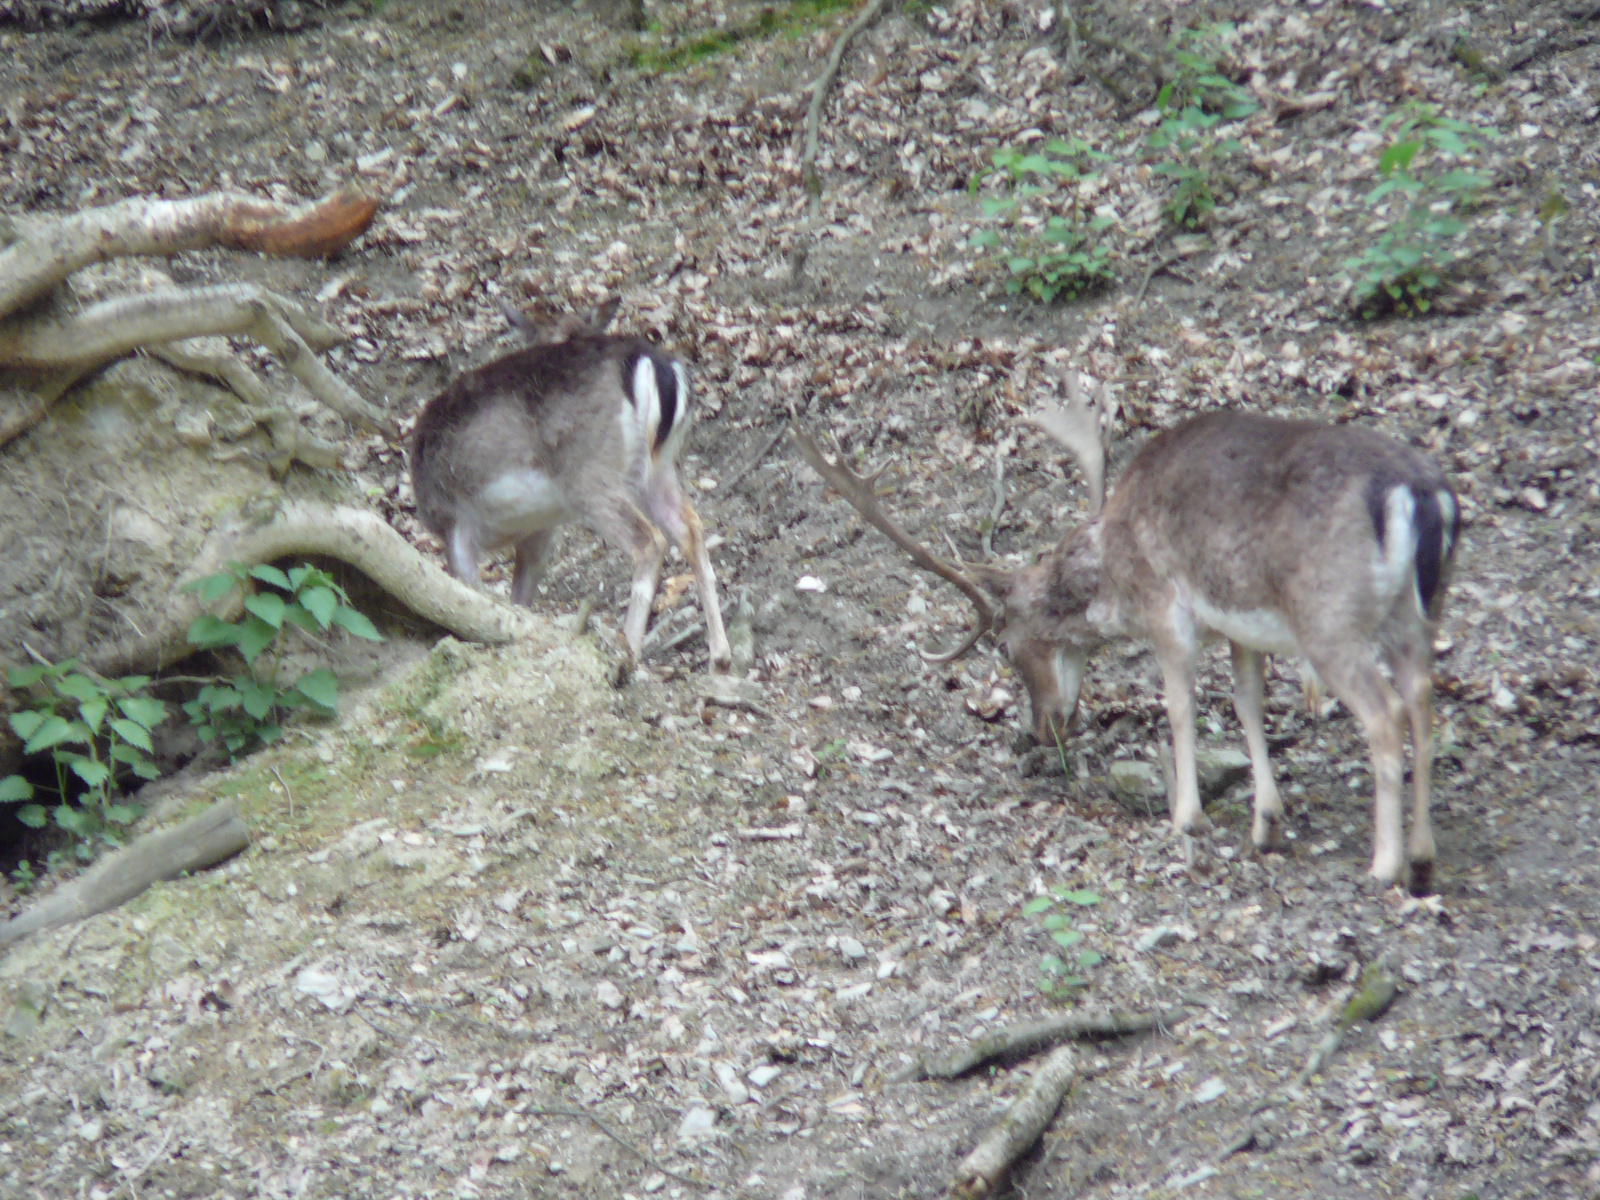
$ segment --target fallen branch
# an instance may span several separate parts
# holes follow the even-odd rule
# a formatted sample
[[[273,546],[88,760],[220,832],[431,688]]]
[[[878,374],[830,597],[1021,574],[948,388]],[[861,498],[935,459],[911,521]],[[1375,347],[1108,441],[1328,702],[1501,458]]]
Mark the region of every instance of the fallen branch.
[[[80,877],[60,887],[0,929],[0,947],[7,946],[34,932],[71,923],[116,907],[146,890],[151,884],[212,865],[246,848],[249,834],[233,800],[215,803],[210,809],[173,828],[145,834]]]
[[[1186,1017],[1182,1008],[1159,1013],[1095,1013],[1067,1012],[1000,1030],[949,1052],[920,1059],[896,1075],[894,1081],[955,1078],[992,1059],[1026,1055],[1067,1039],[1120,1036],[1178,1024]]]
[[[709,1183],[675,1172],[661,1164],[617,1133],[595,1114],[584,1110],[549,1108],[530,1106],[521,1111],[537,1116],[574,1118],[589,1121],[605,1136],[629,1152],[653,1170],[677,1182],[691,1187],[703,1189],[711,1187]]]
[[[1033,1145],[1055,1114],[1076,1073],[1075,1057],[1071,1047],[1063,1046],[1056,1049],[1023,1088],[1009,1109],[957,1168],[952,1183],[952,1190],[959,1196],[973,1198],[988,1196],[995,1192],[1013,1163]]]
[[[1130,316],[1136,319],[1140,311],[1145,294],[1151,282],[1156,275],[1168,270],[1184,255],[1180,252],[1174,251],[1151,265],[1147,270],[1135,295]]]
[[[1268,1150],[1273,1142],[1260,1123],[1260,1114],[1296,1098],[1294,1091],[1303,1087],[1332,1060],[1348,1030],[1358,1022],[1374,1020],[1389,1008],[1398,993],[1397,982],[1382,964],[1372,963],[1364,969],[1358,989],[1348,1000],[1335,1027],[1317,1045],[1291,1088],[1280,1089],[1257,1103],[1249,1112],[1250,1122],[1242,1133],[1218,1152],[1213,1161],[1219,1162],[1248,1149]]]
[[[742,468],[738,470],[726,486],[730,491],[761,464],[772,450],[782,439],[786,430],[781,423],[779,427],[757,453]]]
[[[819,131],[821,112],[839,70],[844,54],[852,40],[881,13],[888,0],[871,0],[867,6],[836,40],[822,74],[812,86],[812,97],[808,108],[805,126],[805,140],[801,160],[802,182],[814,205],[821,195],[821,183],[815,169],[815,160],[818,153]]]
[[[800,163],[803,187],[810,198],[808,217],[791,254],[789,280],[790,286],[798,286],[802,280],[810,243],[816,229],[822,191],[821,181],[814,165],[818,154],[821,113],[838,72],[845,52],[853,38],[881,13],[888,0],[870,0],[867,6],[836,40],[822,73],[811,86],[812,93],[805,122],[805,134]]]
[[[1388,1009],[1398,993],[1397,982],[1381,964],[1371,963],[1364,969],[1357,992],[1348,1000],[1336,1026],[1316,1047],[1296,1081],[1301,1087],[1326,1066],[1338,1049],[1346,1032],[1356,1023],[1374,1019]]]
[[[335,254],[370,225],[380,200],[353,190],[341,190],[321,200],[289,208],[239,193],[215,193],[190,199],[169,201],[137,198],[59,218],[17,220],[15,241],[0,252],[0,315],[12,313],[48,292],[73,272],[91,264],[129,255],[172,255],[182,251],[217,246],[269,254],[320,257]]]
[[[411,611],[467,641],[500,645],[541,627],[528,611],[511,607],[448,576],[375,513],[362,509],[307,501],[285,503],[270,521],[254,528],[239,522],[214,532],[175,585],[173,595],[150,632],[127,636],[96,653],[90,665],[103,674],[118,676],[135,671],[158,670],[196,651],[187,641],[188,626],[204,611],[194,594],[177,591],[184,583],[220,571],[229,561],[255,565],[297,555],[325,555],[352,565]],[[223,610],[211,610],[227,621],[242,611],[243,597],[235,590]]]
[[[994,553],[992,543],[992,538],[1006,504],[1006,495],[1004,487],[1004,459],[1011,446],[1009,440],[995,445],[994,475],[993,484],[994,501],[982,535],[981,543],[985,558],[992,558]]]

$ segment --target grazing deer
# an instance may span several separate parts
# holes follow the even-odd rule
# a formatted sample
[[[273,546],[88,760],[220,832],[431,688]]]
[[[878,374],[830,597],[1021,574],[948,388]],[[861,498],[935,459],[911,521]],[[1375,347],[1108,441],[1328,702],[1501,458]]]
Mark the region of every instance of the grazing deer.
[[[867,519],[931,571],[959,587],[978,608],[977,628],[954,650],[928,659],[943,662],[963,654],[986,632],[994,630],[1029,691],[1036,739],[1047,745],[1060,738],[1073,714],[1088,656],[1109,640],[1131,636],[1152,644],[1162,671],[1174,746],[1173,826],[1187,832],[1201,819],[1195,756],[1195,664],[1202,640],[1219,635],[1231,642],[1235,709],[1243,726],[1254,775],[1253,843],[1260,847],[1280,844],[1284,809],[1269,766],[1262,716],[1265,653],[1301,655],[1363,725],[1372,757],[1376,788],[1373,878],[1395,883],[1409,857],[1413,893],[1428,891],[1435,850],[1429,822],[1432,628],[1441,608],[1459,528],[1459,505],[1442,472],[1426,455],[1371,430],[1231,412],[1202,414],[1156,436],[1137,454],[1106,499],[1101,425],[1070,377],[1068,408],[1049,406],[1030,420],[1069,450],[1087,478],[1091,517],[1028,567],[1013,571],[947,561],[918,546],[880,507],[873,477],[860,477],[826,458],[796,426],[793,433],[806,460]],[[1412,826],[1409,847],[1402,852],[1403,717],[1409,719],[1414,749]]]
[[[676,478],[676,460],[690,423],[690,379],[684,363],[639,339],[602,333],[616,307],[614,300],[586,322],[568,317],[550,329],[539,329],[516,313],[511,319],[536,342],[463,374],[425,406],[417,421],[412,450],[413,487],[421,523],[443,541],[450,573],[467,583],[476,583],[481,553],[514,545],[513,603],[531,606],[555,529],[579,519],[633,558],[634,578],[623,632],[632,657],[638,659],[670,534],[695,570],[714,671],[727,671],[731,658],[701,524]]]

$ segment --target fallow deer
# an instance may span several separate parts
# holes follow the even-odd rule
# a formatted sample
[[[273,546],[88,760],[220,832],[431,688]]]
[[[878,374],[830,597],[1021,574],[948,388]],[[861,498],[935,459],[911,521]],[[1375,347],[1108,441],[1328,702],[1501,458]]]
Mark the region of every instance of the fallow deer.
[[[1099,419],[1069,376],[1067,409],[1050,404],[1029,420],[1067,448],[1086,476],[1091,517],[1028,567],[1016,571],[945,560],[920,547],[880,506],[874,481],[827,459],[797,425],[793,432],[804,458],[864,517],[931,571],[959,587],[977,607],[977,626],[955,650],[928,659],[943,662],[967,652],[985,632],[994,631],[1029,692],[1036,739],[1048,746],[1067,729],[1090,654],[1112,639],[1132,637],[1152,645],[1161,668],[1175,755],[1171,820],[1178,831],[1190,831],[1202,818],[1195,759],[1195,668],[1201,642],[1217,635],[1231,642],[1235,705],[1252,762],[1255,789],[1252,840],[1258,848],[1281,843],[1284,810],[1268,761],[1262,713],[1265,654],[1301,655],[1361,723],[1369,744],[1376,788],[1373,878],[1395,883],[1409,858],[1413,893],[1429,891],[1435,850],[1429,820],[1432,640],[1459,534],[1459,506],[1446,478],[1427,455],[1368,429],[1221,411],[1193,418],[1152,438],[1125,469],[1108,499],[1103,493],[1105,450]],[[1413,814],[1409,846],[1402,851],[1403,718],[1408,718],[1413,742]]]
[[[515,546],[512,601],[531,607],[556,528],[580,520],[633,559],[634,575],[623,635],[634,660],[638,659],[670,535],[695,570],[713,670],[727,671],[731,658],[701,524],[676,477],[676,461],[691,421],[690,375],[683,362],[641,339],[604,334],[615,303],[599,308],[590,322],[568,317],[547,330],[511,315],[535,343],[460,375],[422,409],[414,434],[411,463],[419,519],[443,541],[450,574],[470,584],[477,582],[480,556],[486,551]]]

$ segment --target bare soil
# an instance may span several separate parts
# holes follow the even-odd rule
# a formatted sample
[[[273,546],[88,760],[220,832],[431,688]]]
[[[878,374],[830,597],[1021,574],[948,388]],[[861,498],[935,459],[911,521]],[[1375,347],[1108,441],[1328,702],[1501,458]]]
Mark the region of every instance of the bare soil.
[[[1030,1066],[988,1068],[954,1083],[892,1083],[909,1058],[1067,1002],[1130,1011],[1189,1005],[1185,1022],[1158,1033],[1083,1047],[1081,1080],[1008,1188],[1016,1196],[1600,1196],[1600,727],[1593,665],[1600,638],[1600,398],[1595,389],[1596,46],[1593,13],[1557,4],[1074,5],[1102,40],[1069,45],[1026,4],[960,3],[888,14],[853,46],[826,110],[815,215],[799,183],[805,91],[848,13],[810,14],[670,72],[636,69],[628,53],[755,22],[753,5],[645,6],[667,33],[631,34],[621,8],[398,1],[326,14],[293,33],[236,31],[198,44],[121,22],[0,33],[0,208],[63,211],[128,195],[234,187],[309,197],[350,173],[401,177],[374,230],[333,264],[194,255],[168,265],[180,282],[247,278],[324,303],[352,339],[329,359],[367,397],[409,415],[455,370],[503,346],[502,301],[576,310],[620,289],[623,326],[654,335],[695,364],[701,408],[687,463],[729,606],[752,610],[759,712],[707,706],[699,641],[612,690],[603,644],[561,628],[585,596],[614,627],[626,592],[626,565],[581,531],[566,536],[544,589],[550,636],[498,652],[412,639],[334,726],[312,726],[231,770],[163,784],[168,811],[236,794],[257,838],[233,865],[15,949],[0,965],[0,1194],[22,1196],[935,1196]],[[1165,728],[1152,661],[1136,648],[1104,654],[1061,751],[1016,753],[1026,705],[992,648],[935,670],[915,650],[959,635],[967,615],[819,484],[776,434],[790,406],[869,461],[891,460],[888,501],[918,535],[978,556],[998,445],[1049,381],[1053,362],[1111,381],[1121,406],[1115,462],[1187,412],[1222,404],[1368,423],[1436,453],[1466,498],[1467,533],[1441,638],[1436,899],[1422,904],[1368,886],[1370,779],[1361,734],[1341,709],[1308,712],[1295,664],[1274,664],[1268,730],[1291,816],[1287,854],[1250,850],[1248,783],[1223,786],[1191,867],[1156,798],[1118,799],[1106,779],[1119,758],[1156,763]],[[1385,219],[1366,205],[1387,116],[1414,100],[1502,134],[1477,160],[1492,181],[1434,311],[1367,323],[1351,313],[1339,264],[1374,243]],[[984,219],[965,185],[994,149],[1036,137],[1079,136],[1113,157],[1081,197],[1114,219],[1116,287],[1055,307],[1003,292],[1003,268],[967,244]],[[1155,80],[1111,41],[1159,58],[1178,30],[1227,17],[1239,23],[1228,69],[1265,101],[1242,125],[1232,194],[1199,230],[1174,232],[1159,208],[1171,185],[1141,157]],[[1007,455],[995,553],[1020,563],[1080,516],[1077,483],[1029,433]],[[1396,973],[1401,997],[1312,1080],[1262,1115],[1254,1144],[1228,1156],[1259,1102],[1291,1084],[1369,962]],[[1073,997],[1045,995],[1039,965],[1053,945],[1024,904],[1058,884],[1097,894],[1071,918],[1099,958]],[[354,443],[353,477],[418,544],[401,446]],[[1223,657],[1202,675],[1202,735],[1211,749],[1239,744]],[[48,496],[72,481],[34,471],[48,424],[0,457],[12,495]],[[0,546],[28,545],[40,573],[53,529],[37,501],[0,514]],[[60,650],[63,602],[0,617]],[[1295,116],[1273,100],[1321,93],[1335,100]]]

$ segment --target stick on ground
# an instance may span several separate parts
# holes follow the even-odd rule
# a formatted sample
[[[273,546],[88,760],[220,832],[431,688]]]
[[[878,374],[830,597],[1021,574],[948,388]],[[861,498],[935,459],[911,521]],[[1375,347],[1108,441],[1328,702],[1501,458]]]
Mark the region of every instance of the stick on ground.
[[[1055,1050],[1023,1088],[1007,1112],[985,1135],[976,1147],[957,1167],[951,1189],[956,1195],[967,1198],[985,1197],[994,1193],[1013,1163],[1033,1145],[1055,1114],[1076,1072],[1075,1056],[1071,1047],[1063,1046]]]
[[[923,1079],[953,1079],[995,1058],[1022,1056],[1068,1039],[1117,1036],[1143,1032],[1180,1023],[1186,1015],[1181,1008],[1159,1013],[1096,1013],[1068,1012],[1006,1028],[944,1054],[929,1056],[913,1064],[898,1075],[896,1081]]]

